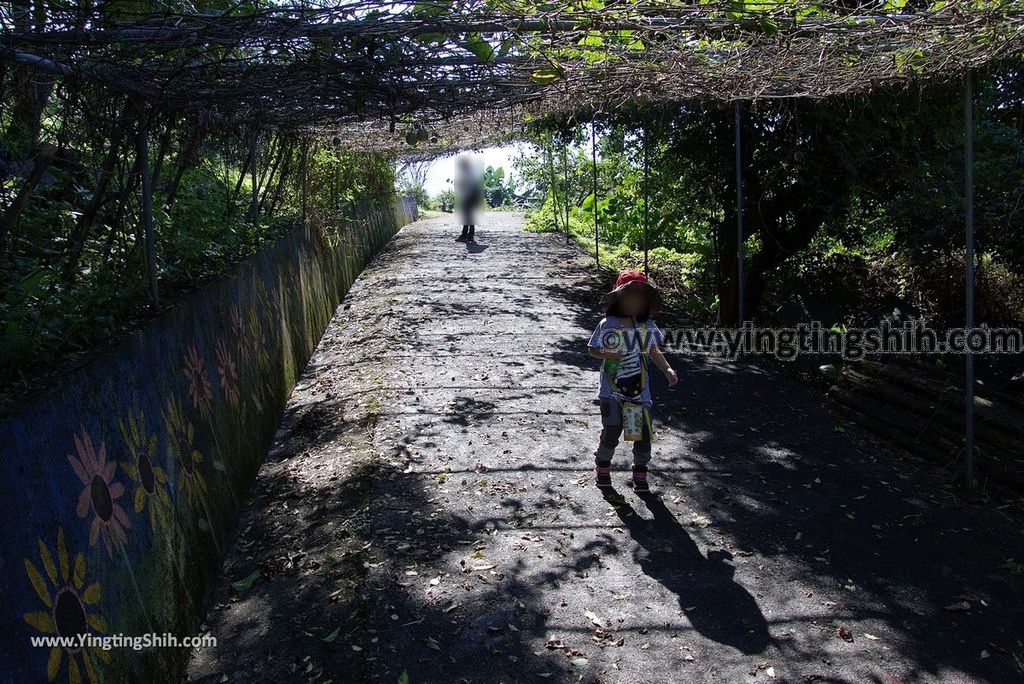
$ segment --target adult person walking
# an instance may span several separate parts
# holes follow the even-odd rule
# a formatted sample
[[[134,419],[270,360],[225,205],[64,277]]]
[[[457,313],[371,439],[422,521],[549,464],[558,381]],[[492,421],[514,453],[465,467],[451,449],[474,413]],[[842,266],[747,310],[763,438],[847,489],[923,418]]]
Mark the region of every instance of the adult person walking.
[[[456,168],[455,189],[457,208],[462,218],[462,231],[455,241],[466,242],[475,242],[475,220],[476,211],[483,199],[482,179],[471,157],[467,155],[463,155],[456,160]]]

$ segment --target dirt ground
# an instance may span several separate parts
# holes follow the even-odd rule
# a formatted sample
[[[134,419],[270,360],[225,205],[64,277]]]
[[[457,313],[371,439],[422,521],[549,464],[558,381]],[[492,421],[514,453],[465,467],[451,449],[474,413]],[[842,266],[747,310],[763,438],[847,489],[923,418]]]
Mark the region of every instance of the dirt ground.
[[[1008,558],[1024,561],[1024,529],[1010,509],[964,501],[933,468],[895,454],[826,413],[820,395],[768,366],[669,354],[681,381],[672,391],[657,377],[652,495],[641,498],[625,487],[630,453],[621,445],[613,464],[617,495],[605,497],[591,482],[600,415],[594,402],[598,364],[585,353],[586,341],[600,317],[597,305],[604,278],[587,258],[558,235],[525,233],[519,213],[489,213],[483,216],[475,245],[457,244],[450,216],[423,220],[404,228],[367,269],[342,303],[290,401],[275,445],[260,473],[206,620],[219,645],[192,653],[189,681],[420,682],[1010,682],[1024,679],[1024,578],[1002,566]]]

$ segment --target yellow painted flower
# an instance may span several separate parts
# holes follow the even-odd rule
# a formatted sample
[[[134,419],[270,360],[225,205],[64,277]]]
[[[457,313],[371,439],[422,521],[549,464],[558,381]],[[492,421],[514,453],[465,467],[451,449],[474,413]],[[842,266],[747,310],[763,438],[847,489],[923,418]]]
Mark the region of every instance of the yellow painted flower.
[[[169,449],[179,468],[178,488],[184,491],[190,506],[197,508],[201,506],[207,493],[205,478],[199,469],[203,459],[201,452],[194,447],[194,425],[185,418],[181,402],[174,396],[170,396],[163,417],[166,426]]]
[[[89,644],[79,645],[78,634],[102,634],[108,630],[105,618],[94,610],[101,599],[101,585],[97,582],[86,584],[87,569],[84,554],[79,552],[72,563],[67,550],[63,528],[58,526],[56,560],[44,541],[38,540],[41,571],[28,557],[23,559],[27,575],[34,591],[47,609],[24,613],[23,618],[30,626],[44,634],[76,640],[61,646],[55,645],[50,650],[47,662],[47,681],[54,681],[66,661],[67,682],[78,684],[83,681],[83,668],[86,681],[94,684],[99,681],[96,671],[95,658],[109,664],[109,652]]]
[[[147,508],[152,530],[166,526],[171,507],[171,502],[167,486],[168,480],[165,470],[156,463],[157,439],[156,434],[148,434],[145,415],[141,411],[137,421],[133,412],[128,412],[127,421],[119,420],[119,427],[126,446],[132,457],[131,461],[121,462],[121,467],[136,484],[133,499],[133,506],[136,514]]]
[[[113,556],[113,547],[122,545],[127,541],[125,530],[131,527],[127,514],[117,500],[125,491],[123,484],[113,480],[117,465],[115,460],[107,461],[105,443],[101,441],[98,452],[94,447],[90,437],[83,425],[80,435],[74,435],[74,443],[78,456],[67,455],[68,460],[84,487],[80,494],[77,505],[77,515],[82,518],[86,517],[91,509],[94,513],[89,533],[89,544],[93,545],[102,537],[109,558]]]
[[[185,358],[185,364],[183,371],[187,381],[188,389],[194,407],[204,419],[208,419],[210,415],[212,406],[212,395],[210,381],[202,359],[193,342],[190,346]]]

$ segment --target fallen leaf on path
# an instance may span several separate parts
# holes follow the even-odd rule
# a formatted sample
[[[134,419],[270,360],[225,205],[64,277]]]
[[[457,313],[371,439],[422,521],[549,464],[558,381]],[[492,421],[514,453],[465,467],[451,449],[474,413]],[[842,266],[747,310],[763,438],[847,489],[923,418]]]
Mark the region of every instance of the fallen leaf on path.
[[[251,587],[260,577],[260,570],[255,570],[250,575],[243,579],[231,583],[232,588],[237,591],[243,591]]]

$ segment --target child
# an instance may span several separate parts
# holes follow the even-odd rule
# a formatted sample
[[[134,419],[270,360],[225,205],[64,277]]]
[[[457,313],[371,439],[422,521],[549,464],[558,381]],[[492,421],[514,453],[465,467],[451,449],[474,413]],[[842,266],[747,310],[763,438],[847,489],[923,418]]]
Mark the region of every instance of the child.
[[[590,355],[603,360],[598,395],[601,407],[602,425],[599,445],[595,453],[597,487],[611,488],[611,459],[618,441],[623,432],[623,413],[627,413],[627,426],[631,418],[640,420],[639,434],[626,434],[633,442],[632,488],[637,492],[650,492],[647,480],[647,465],[651,458],[651,432],[650,409],[652,405],[648,373],[648,356],[664,374],[670,387],[679,380],[660,349],[661,331],[651,318],[661,310],[661,296],[654,284],[642,272],[625,270],[618,275],[614,289],[601,299],[605,315],[595,330],[588,345]]]

